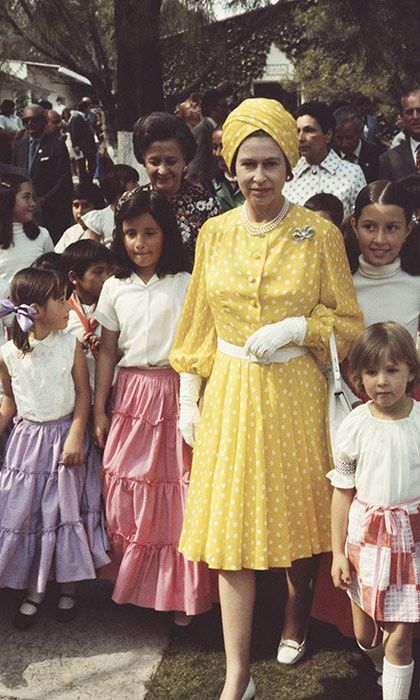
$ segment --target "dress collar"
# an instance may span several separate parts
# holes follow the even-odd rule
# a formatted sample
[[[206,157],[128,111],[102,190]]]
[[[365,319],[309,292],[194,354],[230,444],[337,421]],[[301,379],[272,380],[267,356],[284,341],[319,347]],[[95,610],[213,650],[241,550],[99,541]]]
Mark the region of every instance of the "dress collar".
[[[312,165],[307,162],[306,158],[302,156],[299,160],[295,168],[294,172],[294,176],[298,178],[307,171],[311,169],[318,171],[319,169],[323,169],[334,175],[341,160],[337,154],[331,149],[326,157],[320,164],[316,165]]]
[[[376,279],[388,278],[397,274],[401,269],[401,259],[398,257],[391,263],[381,266],[374,266],[367,262],[361,254],[359,257],[359,272],[365,277]]]

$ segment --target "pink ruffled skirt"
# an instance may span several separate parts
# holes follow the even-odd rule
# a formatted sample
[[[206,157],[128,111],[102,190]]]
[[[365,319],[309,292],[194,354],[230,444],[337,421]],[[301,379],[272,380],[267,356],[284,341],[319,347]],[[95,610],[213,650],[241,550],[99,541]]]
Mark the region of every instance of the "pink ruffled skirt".
[[[190,475],[191,451],[182,438],[177,426],[178,410],[179,377],[171,368],[151,370],[124,368],[119,371],[112,398],[112,419],[103,458],[103,491],[108,532],[112,547],[111,554],[113,565],[103,570],[102,575],[115,581],[113,600],[118,603],[128,603],[161,611],[184,611],[188,614],[198,614],[210,609],[212,600],[210,575],[206,564],[187,561],[178,550]]]

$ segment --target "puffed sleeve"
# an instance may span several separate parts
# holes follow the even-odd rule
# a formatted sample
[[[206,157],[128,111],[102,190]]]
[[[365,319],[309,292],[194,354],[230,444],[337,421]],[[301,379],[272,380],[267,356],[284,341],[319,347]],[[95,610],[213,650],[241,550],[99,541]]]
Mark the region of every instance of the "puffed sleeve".
[[[113,279],[112,277],[109,280],[105,281],[100,294],[94,317],[102,326],[111,331],[120,331],[120,326],[118,316],[117,316],[110,292],[110,285]]]
[[[336,438],[334,463],[336,468],[325,474],[335,488],[349,489],[355,488],[355,476],[359,452],[357,436],[359,432],[360,423],[364,421],[364,412],[356,409],[346,417],[337,430]]]
[[[169,358],[172,367],[178,372],[187,372],[206,377],[210,375],[212,368],[217,345],[217,339],[213,316],[208,303],[206,283],[206,232],[207,224],[204,224],[197,239],[195,261],[192,275],[175,339]]]
[[[329,339],[332,329],[334,331],[339,359],[343,360],[346,356],[351,344],[363,329],[363,314],[357,302],[353,281],[345,252],[342,235],[336,227],[332,225],[323,230],[323,241],[321,259],[319,302],[312,311],[307,321],[307,329],[303,345],[309,347],[318,360],[322,362],[329,361]]]

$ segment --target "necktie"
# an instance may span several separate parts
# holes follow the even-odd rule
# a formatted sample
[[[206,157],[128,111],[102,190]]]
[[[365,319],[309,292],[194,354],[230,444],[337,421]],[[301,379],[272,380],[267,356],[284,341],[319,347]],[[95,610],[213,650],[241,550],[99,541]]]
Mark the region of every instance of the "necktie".
[[[357,158],[354,153],[348,153],[350,154],[346,154],[344,157],[345,160],[352,163],[356,163],[357,159]]]
[[[28,160],[28,170],[31,171],[32,165],[35,158],[38,143],[37,140],[34,139],[29,142]]]
[[[416,151],[416,171],[417,175],[420,175],[420,145],[418,145]]]

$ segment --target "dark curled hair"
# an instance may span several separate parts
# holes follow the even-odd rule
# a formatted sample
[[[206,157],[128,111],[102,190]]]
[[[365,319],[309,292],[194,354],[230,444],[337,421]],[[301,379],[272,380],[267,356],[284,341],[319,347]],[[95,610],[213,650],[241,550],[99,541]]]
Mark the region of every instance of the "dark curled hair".
[[[138,183],[139,177],[138,172],[131,166],[123,164],[118,164],[111,167],[100,180],[100,188],[102,193],[108,204],[112,204],[116,202],[122,194],[126,191],[128,182],[133,181]]]
[[[175,140],[178,144],[187,165],[194,157],[196,149],[196,142],[188,126],[179,118],[171,114],[163,112],[153,112],[145,117],[140,117],[135,123],[133,129],[133,147],[136,158],[140,163],[144,164],[144,157],[151,144],[157,141]]]
[[[156,268],[156,274],[161,277],[167,274],[175,274],[182,271],[191,272],[191,265],[184,247],[181,235],[178,229],[175,215],[167,199],[161,194],[153,190],[145,190],[141,188],[136,188],[129,195],[117,208],[115,216],[115,229],[111,248],[114,264],[114,271],[115,277],[122,279],[130,276],[135,269],[134,264],[128,256],[124,243],[123,222],[137,217],[147,213],[153,217],[163,232],[163,244],[162,253]]]
[[[362,372],[376,368],[388,358],[394,363],[400,362],[407,364],[413,377],[407,384],[407,392],[412,391],[418,381],[420,372],[420,364],[413,338],[405,328],[394,322],[384,322],[370,325],[360,334],[353,344],[349,355],[350,371],[350,380],[359,391],[364,391],[362,379]]]
[[[0,248],[4,249],[8,249],[13,242],[13,213],[16,201],[16,196],[23,184],[29,182],[28,178],[17,174],[7,173],[0,176]],[[26,235],[30,240],[34,240],[38,237],[40,230],[37,224],[33,222],[29,222],[22,225]]]
[[[30,267],[43,270],[52,270],[56,271],[61,272],[61,255],[52,251],[50,251],[41,255],[32,263]]]
[[[49,299],[58,299],[65,293],[66,283],[65,277],[61,272],[54,270],[39,269],[31,267],[23,269],[16,273],[12,280],[11,285],[10,296],[15,306],[36,304],[40,306],[45,306]],[[25,354],[31,352],[32,349],[29,343],[28,333],[23,331],[20,327],[15,317],[13,321],[12,330],[12,339],[15,345]]]
[[[353,219],[353,224],[358,222],[364,208],[370,204],[393,205],[403,208],[407,224],[411,223],[413,210],[410,196],[406,189],[400,182],[378,181],[369,184],[360,191],[356,198]],[[404,271],[413,276],[420,275],[420,229],[417,225],[407,237],[400,251],[401,267]],[[360,251],[355,233],[352,227],[348,227],[344,234],[345,247],[351,270],[353,274],[358,270]]]
[[[420,175],[410,175],[398,180],[398,181],[401,186],[403,186],[409,197],[411,206],[413,209],[420,209]]]
[[[61,256],[61,268],[67,279],[69,272],[74,272],[77,277],[81,279],[89,267],[101,263],[105,263],[110,266],[112,260],[110,251],[103,244],[93,240],[88,239],[84,240],[80,240],[69,245],[63,252]],[[69,283],[67,293],[70,294],[73,286]]]
[[[76,199],[88,201],[92,204],[95,210],[101,209],[105,207],[105,202],[104,197],[101,191],[97,185],[93,183],[86,182],[82,182],[74,186],[73,191],[73,195],[72,199],[75,200]],[[138,181],[138,175],[135,170],[137,177]]]
[[[343,209],[343,205],[340,199],[331,193],[326,193],[322,192],[314,195],[305,202],[304,207],[312,211],[317,212],[322,210],[328,212],[335,226],[340,227],[342,223],[344,210]]]
[[[327,104],[323,102],[315,100],[311,100],[301,105],[296,112],[295,116],[296,120],[298,117],[308,115],[317,121],[324,135],[329,130],[335,131],[336,124],[333,112]]]

